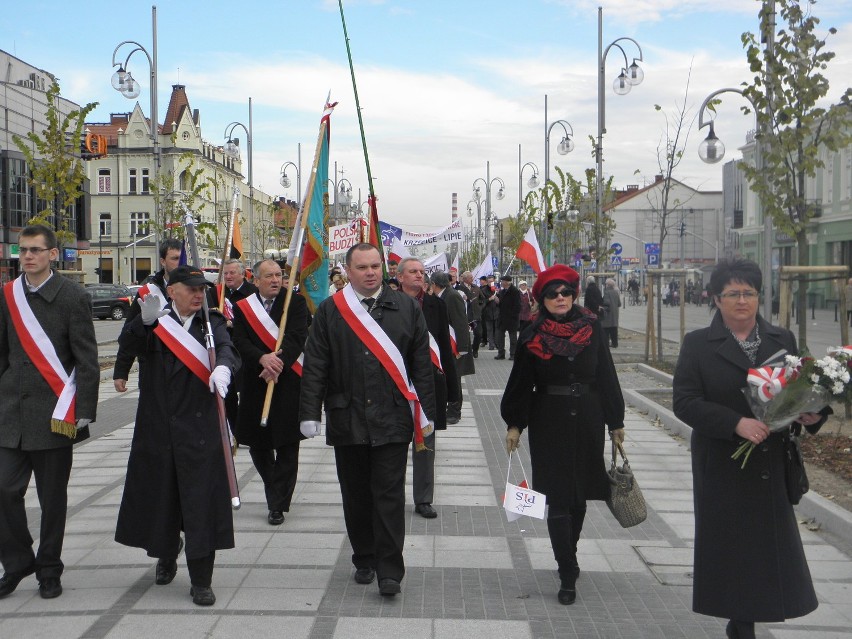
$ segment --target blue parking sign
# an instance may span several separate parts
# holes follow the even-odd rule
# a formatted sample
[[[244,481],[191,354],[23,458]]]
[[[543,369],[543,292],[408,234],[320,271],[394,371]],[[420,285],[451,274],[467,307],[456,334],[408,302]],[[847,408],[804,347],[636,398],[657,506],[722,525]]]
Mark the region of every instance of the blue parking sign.
[[[649,266],[654,265],[659,265],[659,255],[657,254],[648,254],[647,256],[648,260],[647,262]]]

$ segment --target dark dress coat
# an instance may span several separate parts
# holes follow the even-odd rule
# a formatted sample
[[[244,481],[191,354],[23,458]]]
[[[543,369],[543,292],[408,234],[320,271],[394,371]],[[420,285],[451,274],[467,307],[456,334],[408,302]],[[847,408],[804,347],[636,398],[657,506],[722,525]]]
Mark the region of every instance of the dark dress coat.
[[[522,333],[516,352],[512,370],[501,402],[501,415],[507,426],[528,429],[534,489],[547,495],[548,506],[560,508],[581,507],[588,500],[605,500],[611,492],[604,459],[606,426],[611,430],[623,428],[625,408],[621,389],[605,336],[599,322],[594,321],[591,342],[576,357],[554,356],[547,361],[535,355],[526,347],[534,334],[535,323]],[[548,394],[539,390],[552,386],[567,386],[576,383],[589,385],[589,392],[576,397]],[[580,311],[574,307],[569,313],[569,319],[576,319]]]
[[[456,359],[452,352],[449,333],[449,323],[446,306],[443,300],[433,295],[424,294],[421,307],[427,328],[438,345],[443,372],[432,365],[435,388],[436,415],[434,425],[436,430],[446,430],[447,426],[446,421],[447,402],[457,402],[460,396],[460,391],[456,369]]]
[[[457,351],[464,354],[456,360],[456,369],[459,376],[475,374],[475,365],[471,351],[471,341],[466,304],[460,293],[456,289],[448,288],[442,292],[441,298],[446,305],[450,324],[455,330]]]
[[[587,284],[584,294],[584,307],[596,314],[600,314],[600,310],[604,302],[602,292],[596,283],[592,282],[592,283]]]
[[[283,445],[297,443],[303,438],[300,432],[298,419],[301,378],[291,367],[303,351],[308,330],[307,326],[308,312],[306,301],[302,295],[294,294],[291,299],[285,333],[279,357],[285,366],[274,387],[267,426],[261,428],[260,423],[268,383],[258,377],[263,369],[259,362],[261,356],[270,352],[248,322],[241,308],[235,304],[232,337],[234,344],[242,359],[242,384],[240,390],[240,403],[235,435],[238,443],[257,449],[277,449]],[[283,287],[271,306],[270,317],[276,325],[280,325],[287,289]]]
[[[498,321],[500,314],[500,310],[495,300],[491,299],[495,292],[491,287],[491,286],[487,284],[479,287],[482,294],[482,302],[481,319],[485,321]]]
[[[56,396],[24,350],[12,321],[4,294],[0,292],[0,402],[0,446],[30,451],[69,447],[89,437],[89,427],[78,429],[74,439],[51,431],[51,417],[57,402]],[[24,287],[31,310],[53,345],[58,358],[68,374],[76,367],[77,396],[75,414],[77,418],[96,419],[100,373],[97,356],[97,346],[88,296],[79,284],[54,272],[37,293],[29,293],[25,283]]]
[[[320,421],[323,400],[326,412],[326,443],[331,446],[366,445],[375,447],[390,443],[410,443],[414,435],[414,423],[409,403],[379,361],[367,348],[345,321],[330,296],[320,304],[312,322],[305,348],[300,407],[300,421]],[[417,301],[402,292],[385,286],[372,306],[371,315],[399,350],[427,418],[434,423],[435,415],[435,390],[426,324]]]
[[[774,433],[752,453],[745,467],[730,457],[742,441],[733,431],[742,416],[753,417],[742,392],[751,363],[716,313],[709,327],[691,332],[684,339],[673,380],[674,414],[693,429],[691,443],[695,520],[693,611],[698,613],[742,621],[773,622],[806,615],[818,606],[799,533],[796,518],[785,489],[782,433]],[[758,366],[780,361],[785,353],[798,353],[792,332],[769,324],[758,315],[757,321],[761,341],[756,360]],[[808,430],[819,430],[817,424]]]
[[[115,540],[123,545],[144,548],[151,557],[168,557],[177,555],[175,531],[184,529],[186,542],[186,557],[190,559],[202,558],[216,550],[234,547],[232,510],[220,435],[216,400],[209,387],[184,365],[153,332],[156,325],[144,326],[140,315],[125,325],[119,338],[120,345],[135,356],[144,355],[146,364],[140,373],[140,394],[123,495],[119,512]],[[214,311],[210,315],[216,350],[216,364],[230,367],[232,374],[240,368],[240,358],[232,344],[223,316]],[[197,313],[188,332],[200,343],[204,344],[202,318]],[[172,311],[170,316],[178,322],[177,315]]]
[[[513,283],[507,288],[501,288],[497,291],[497,295],[499,311],[498,328],[502,330],[513,331],[517,331],[520,324],[521,302],[520,291]]]

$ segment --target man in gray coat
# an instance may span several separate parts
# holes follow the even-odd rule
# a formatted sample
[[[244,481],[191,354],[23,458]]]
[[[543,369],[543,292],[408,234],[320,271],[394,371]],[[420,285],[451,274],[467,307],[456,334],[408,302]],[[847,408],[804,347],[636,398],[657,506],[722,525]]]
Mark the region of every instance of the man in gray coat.
[[[0,581],[0,598],[10,595],[26,576],[36,573],[41,598],[50,599],[63,594],[60,578],[64,567],[61,557],[67,513],[67,486],[72,465],[73,444],[89,437],[88,424],[95,420],[100,372],[90,302],[83,288],[51,270],[50,263],[58,257],[57,239],[52,229],[41,225],[32,225],[21,230],[18,240],[22,276],[6,285],[0,298],[0,560],[6,572]],[[42,513],[38,553],[34,554],[26,515],[24,498],[33,473]]]

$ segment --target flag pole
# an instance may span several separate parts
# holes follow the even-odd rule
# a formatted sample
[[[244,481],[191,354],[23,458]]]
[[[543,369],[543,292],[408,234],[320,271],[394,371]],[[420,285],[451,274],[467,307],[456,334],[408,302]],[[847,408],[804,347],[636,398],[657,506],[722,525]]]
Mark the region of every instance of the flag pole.
[[[302,253],[309,216],[305,213],[310,211],[316,181],[317,171],[321,156],[323,142],[327,129],[331,110],[335,106],[330,103],[330,91],[324,107],[317,140],[314,161],[309,179],[307,191],[299,212],[300,223],[293,231],[299,235],[295,241],[295,252],[290,271],[290,282],[285,299],[276,342],[273,353],[278,353],[285,334],[289,307],[294,293],[293,291],[301,271]],[[260,422],[261,427],[267,426],[275,382],[270,379],[267,383],[267,387]]]
[[[232,211],[229,217],[225,243],[217,279],[217,283],[219,287],[218,309],[221,314],[224,310],[225,300],[225,294],[224,277],[223,275],[225,262],[229,257],[233,241],[233,235],[235,224],[235,218],[239,211],[237,204],[240,193],[239,189],[234,187],[233,191],[232,206]]]
[[[369,243],[374,245],[379,252],[384,276],[387,277],[387,267],[381,241],[377,208],[377,198],[375,194],[373,181],[369,159],[361,110],[349,40],[343,9],[343,0],[338,0],[349,65],[353,88],[356,109],[359,125],[368,181],[369,227]]]

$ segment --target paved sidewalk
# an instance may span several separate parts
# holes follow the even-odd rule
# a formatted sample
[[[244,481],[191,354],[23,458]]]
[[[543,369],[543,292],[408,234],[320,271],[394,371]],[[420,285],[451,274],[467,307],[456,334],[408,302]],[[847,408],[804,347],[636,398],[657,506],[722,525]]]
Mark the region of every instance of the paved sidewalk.
[[[154,562],[142,551],[117,545],[113,537],[133,425],[128,423],[77,447],[71,482],[62,598],[41,600],[34,577],[24,580],[14,594],[0,601],[0,637],[168,638],[281,636],[290,639],[344,639],[369,636],[412,639],[614,637],[724,637],[723,622],[690,612],[693,521],[689,454],[682,440],[673,437],[632,408],[627,414],[627,450],[649,505],[649,520],[634,529],[622,530],[602,503],[591,503],[579,550],[581,570],[576,604],[565,608],[556,602],[558,583],[545,523],[525,518],[508,524],[500,505],[507,470],[499,403],[511,362],[493,360],[493,353],[485,350],[477,361],[478,375],[465,378],[465,401],[461,423],[438,435],[436,466],[438,520],[423,520],[407,505],[406,575],[400,597],[380,598],[376,585],[355,585],[331,450],[321,439],[303,442],[299,479],[293,506],[283,527],[268,526],[262,486],[245,449],[236,458],[244,506],[235,514],[236,549],[218,553],[213,583],[218,602],[211,609],[193,606],[183,556],[176,580],[168,586],[154,586]],[[759,637],[823,639],[849,636],[852,623],[852,560],[804,526],[802,532],[821,607],[807,618],[759,627]],[[128,415],[139,396],[135,391],[118,397],[107,379],[101,386],[101,401],[114,414]],[[32,488],[28,500],[32,536],[37,537],[37,503]]]

